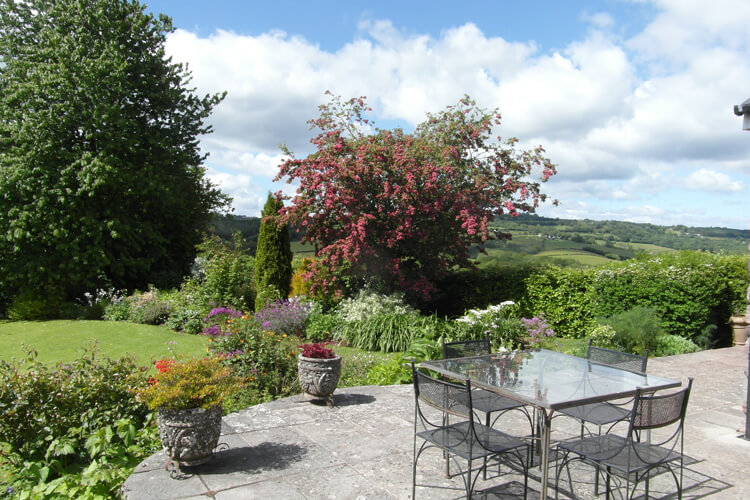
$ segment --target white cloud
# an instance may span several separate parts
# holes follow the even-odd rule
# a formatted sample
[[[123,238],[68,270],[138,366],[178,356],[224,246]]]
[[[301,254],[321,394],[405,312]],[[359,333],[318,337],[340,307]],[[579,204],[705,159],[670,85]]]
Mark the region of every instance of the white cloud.
[[[740,192],[745,189],[744,184],[740,181],[734,181],[726,174],[709,169],[702,168],[693,172],[685,178],[684,186],[686,189],[703,191],[726,192]]]
[[[528,146],[542,144],[560,173],[544,188],[563,202],[559,217],[581,206],[584,213],[617,215],[626,219],[680,217],[678,212],[657,213],[661,197],[671,189],[727,190],[740,196],[745,184],[737,179],[750,173],[750,135],[740,131],[741,121],[732,114],[732,106],[749,97],[746,82],[750,81],[750,22],[750,1],[717,0],[709,7],[701,0],[652,0],[658,13],[642,32],[625,42],[607,34],[618,31],[618,19],[608,12],[581,13],[590,31],[555,52],[541,54],[533,41],[516,42],[485,34],[471,22],[445,30],[438,36],[402,32],[386,19],[361,21],[357,38],[331,52],[301,37],[275,30],[253,37],[220,30],[205,39],[182,29],[168,36],[167,51],[177,61],[188,62],[199,93],[229,91],[210,119],[216,132],[202,141],[213,176],[234,198],[237,212],[257,215],[268,190],[293,188],[269,184],[281,159],[278,145],[285,142],[299,157],[310,153],[308,119],[315,117],[327,89],[345,98],[366,95],[377,123],[415,125],[423,120],[426,112],[437,112],[467,93],[485,108],[500,107],[504,124],[496,132],[504,137],[517,136]],[[604,200],[626,200],[638,202],[617,211],[597,205]],[[675,180],[674,165],[679,165],[683,181]]]

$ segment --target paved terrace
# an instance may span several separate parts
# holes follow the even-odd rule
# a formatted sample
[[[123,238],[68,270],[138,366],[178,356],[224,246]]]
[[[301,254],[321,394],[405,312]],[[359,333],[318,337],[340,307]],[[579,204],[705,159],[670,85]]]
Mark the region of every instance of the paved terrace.
[[[337,390],[335,408],[318,405],[299,395],[256,406],[224,417],[220,446],[212,462],[173,474],[164,469],[168,458],[159,451],[141,463],[123,486],[122,493],[127,500],[184,499],[406,499],[411,497],[411,475],[414,399],[412,385],[355,387]],[[743,347],[728,348],[649,360],[649,373],[683,380],[690,376],[695,378],[686,421],[685,452],[688,457],[684,478],[684,499],[750,499],[750,442],[739,437],[744,426],[745,372],[747,365],[747,350]],[[462,488],[461,479],[446,480],[442,473],[444,465],[439,452],[425,452],[419,463],[418,481]],[[477,481],[477,489],[488,489],[485,497],[514,498],[519,491],[521,476],[510,475]],[[669,493],[675,485],[668,473],[652,479],[651,498],[677,498]],[[417,497],[433,499],[461,498],[462,490],[417,488]],[[573,474],[576,494],[591,497],[593,474],[588,468],[585,473]],[[560,439],[577,431],[576,424],[566,418],[553,419],[553,439]],[[536,467],[531,473],[529,498],[538,498],[540,471]],[[510,412],[503,421],[513,421]],[[567,498],[566,491],[561,489],[561,498]],[[494,487],[503,483],[506,489]]]

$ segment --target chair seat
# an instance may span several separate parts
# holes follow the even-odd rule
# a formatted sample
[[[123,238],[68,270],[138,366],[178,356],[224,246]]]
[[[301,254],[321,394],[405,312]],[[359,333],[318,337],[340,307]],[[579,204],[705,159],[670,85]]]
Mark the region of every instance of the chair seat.
[[[620,406],[605,402],[599,402],[576,406],[559,410],[559,413],[596,425],[600,426],[616,422],[627,418],[630,410]]]
[[[479,458],[483,458],[526,446],[525,442],[503,432],[474,422],[474,427],[478,441],[470,438],[469,420],[442,427],[418,432],[417,436],[443,449],[449,450],[465,459],[473,460]]]
[[[558,444],[559,448],[570,451],[582,457],[619,471],[625,474],[633,474],[650,468],[657,464],[681,459],[681,455],[673,449],[646,443],[634,443],[628,444],[627,439],[621,436],[608,434],[569,441],[563,441]]]
[[[502,396],[491,391],[480,389],[472,390],[472,404],[474,409],[487,413],[492,412],[503,411],[522,407],[525,406],[521,403],[508,397]]]

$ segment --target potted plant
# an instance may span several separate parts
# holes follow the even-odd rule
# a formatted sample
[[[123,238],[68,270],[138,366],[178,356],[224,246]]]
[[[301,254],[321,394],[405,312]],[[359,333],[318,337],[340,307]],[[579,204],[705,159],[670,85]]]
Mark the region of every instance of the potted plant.
[[[316,399],[325,398],[329,406],[333,406],[334,402],[333,397],[341,372],[341,356],[336,355],[331,349],[327,347],[328,343],[319,342],[300,345],[301,352],[298,357],[298,378],[303,391]]]
[[[158,410],[157,423],[163,447],[169,457],[179,465],[194,466],[209,461],[218,442],[221,427],[222,405],[224,398],[242,388],[246,382],[240,377],[233,375],[230,368],[223,365],[220,359],[212,357],[183,360],[163,359],[156,362],[157,374],[149,380],[148,385],[136,391],[137,399],[146,404],[148,408]]]

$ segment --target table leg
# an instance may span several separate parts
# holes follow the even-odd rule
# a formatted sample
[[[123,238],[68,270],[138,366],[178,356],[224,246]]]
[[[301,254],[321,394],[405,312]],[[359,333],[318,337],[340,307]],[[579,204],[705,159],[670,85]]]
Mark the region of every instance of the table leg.
[[[551,422],[551,412],[549,412],[545,409],[539,409],[542,415],[541,444],[541,461],[540,465],[541,473],[541,485],[540,500],[546,500],[547,496],[549,473],[549,458],[550,444]]]

